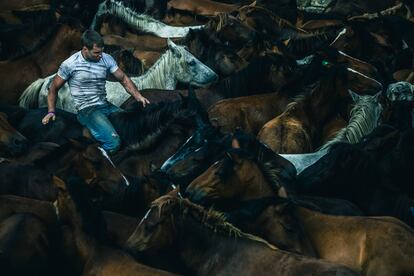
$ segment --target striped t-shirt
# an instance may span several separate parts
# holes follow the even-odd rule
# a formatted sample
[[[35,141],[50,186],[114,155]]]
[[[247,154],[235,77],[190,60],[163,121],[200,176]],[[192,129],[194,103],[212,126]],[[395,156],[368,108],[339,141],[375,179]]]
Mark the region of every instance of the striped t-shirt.
[[[87,107],[106,103],[106,92],[105,87],[107,75],[108,72],[113,73],[118,69],[116,62],[111,56],[105,53],[102,54],[102,58],[97,62],[89,61],[82,56],[81,51],[78,51],[63,62],[60,67],[57,74],[63,79],[67,81],[70,89],[70,92],[73,98],[78,111]]]

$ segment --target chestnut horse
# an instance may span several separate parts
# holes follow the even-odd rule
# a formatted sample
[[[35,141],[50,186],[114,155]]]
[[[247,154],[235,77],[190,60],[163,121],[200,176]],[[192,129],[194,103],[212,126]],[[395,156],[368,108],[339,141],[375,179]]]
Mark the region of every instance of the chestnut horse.
[[[221,3],[219,2],[207,0],[170,0],[167,4],[168,9],[174,9],[184,11],[191,12],[197,15],[209,16],[216,15],[219,13],[230,13],[238,9],[240,6],[232,4]]]
[[[83,29],[77,22],[63,20],[57,25],[55,35],[47,43],[36,51],[29,55],[13,60],[4,61],[0,62],[0,82],[3,83],[2,94],[0,101],[4,103],[16,104],[18,99],[25,88],[38,78],[46,77],[56,71],[61,62],[67,58],[73,51],[81,48],[80,39]]]
[[[252,274],[269,275],[312,275],[319,273],[330,275],[359,275],[345,266],[286,252],[278,249],[259,237],[244,233],[223,219],[223,215],[212,210],[208,211],[186,199],[182,199],[171,195],[166,195],[153,202],[150,210],[127,241],[126,246],[130,251],[138,253],[159,253],[169,248],[173,249],[175,254],[186,266],[192,274],[201,275]],[[205,262],[213,257],[214,261]]]
[[[370,80],[348,68],[338,65],[329,68],[327,75],[322,78],[320,82],[311,93],[290,104],[282,114],[276,117],[265,124],[258,134],[258,138],[276,152],[285,153],[300,153],[311,152],[321,145],[321,139],[320,135],[324,124],[334,116],[339,111],[343,110],[344,106],[349,100],[348,87],[353,83],[361,81],[361,84],[367,84],[367,81],[373,85],[373,91],[376,87],[376,93],[380,88],[377,83]]]
[[[55,176],[53,181],[58,191],[57,207],[60,220],[66,221],[70,226],[73,232],[73,237],[77,255],[78,255],[82,266],[83,274],[107,275],[112,273],[124,275],[176,275],[149,267],[137,262],[129,255],[123,251],[112,247],[106,243],[106,229],[104,220],[101,213],[92,206],[85,189],[86,185],[80,178],[72,177],[65,181]]]

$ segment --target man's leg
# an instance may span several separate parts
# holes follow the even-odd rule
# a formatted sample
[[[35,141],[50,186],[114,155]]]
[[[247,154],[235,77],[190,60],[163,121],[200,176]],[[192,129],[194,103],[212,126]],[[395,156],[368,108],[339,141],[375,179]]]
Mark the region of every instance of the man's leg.
[[[98,108],[87,108],[78,112],[78,119],[81,124],[88,128],[94,138],[102,144],[102,148],[111,153],[112,153],[119,149],[121,143],[120,138],[109,120],[105,114]]]

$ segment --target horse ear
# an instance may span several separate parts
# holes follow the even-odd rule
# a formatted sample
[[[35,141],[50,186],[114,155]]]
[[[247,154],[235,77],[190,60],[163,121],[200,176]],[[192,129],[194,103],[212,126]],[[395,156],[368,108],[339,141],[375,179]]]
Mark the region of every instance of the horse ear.
[[[66,186],[64,181],[60,178],[54,175],[52,180],[55,187],[57,187],[59,189],[66,190]]]
[[[360,95],[359,95],[351,90],[349,89],[348,91],[353,101],[353,102],[357,102],[360,98]]]
[[[179,59],[181,56],[181,54],[179,50],[177,50],[177,45],[169,38],[168,37],[167,42],[168,47]]]

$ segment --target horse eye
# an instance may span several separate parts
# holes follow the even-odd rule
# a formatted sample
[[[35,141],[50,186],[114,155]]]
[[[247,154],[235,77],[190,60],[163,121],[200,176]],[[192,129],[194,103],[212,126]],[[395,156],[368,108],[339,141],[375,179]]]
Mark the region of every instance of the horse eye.
[[[192,60],[188,62],[188,65],[193,66],[195,65],[195,60],[192,59]]]

